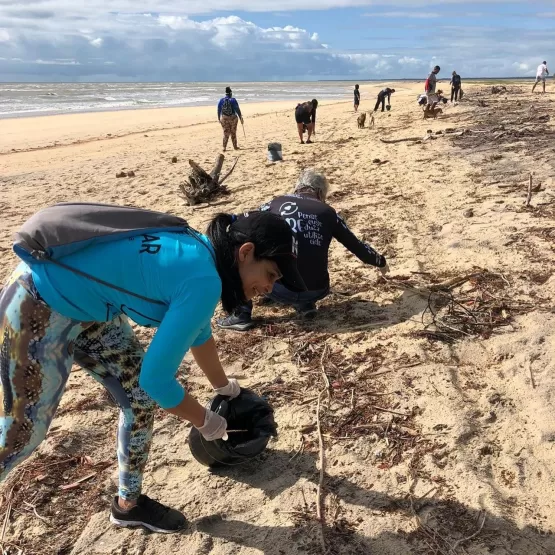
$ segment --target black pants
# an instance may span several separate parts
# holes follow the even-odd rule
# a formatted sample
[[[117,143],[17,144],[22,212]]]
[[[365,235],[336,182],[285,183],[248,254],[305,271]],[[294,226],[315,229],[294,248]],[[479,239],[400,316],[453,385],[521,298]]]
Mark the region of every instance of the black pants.
[[[382,107],[381,112],[385,111],[385,100],[387,95],[380,92],[378,95],[376,104],[374,110],[375,111],[377,111],[380,104],[381,102]]]
[[[459,93],[460,91],[460,87],[452,87],[451,92],[451,102],[453,102],[453,98],[456,102],[458,99]]]

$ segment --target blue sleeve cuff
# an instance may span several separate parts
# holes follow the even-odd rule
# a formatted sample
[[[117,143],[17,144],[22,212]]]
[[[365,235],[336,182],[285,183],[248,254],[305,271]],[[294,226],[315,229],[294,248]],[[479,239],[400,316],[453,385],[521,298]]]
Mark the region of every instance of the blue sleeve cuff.
[[[208,341],[212,336],[212,332],[210,324],[204,328],[200,333],[195,340],[191,345],[193,347],[197,347],[202,345]]]
[[[185,390],[176,379],[171,382],[164,382],[152,383],[148,380],[146,381],[139,376],[139,385],[161,408],[166,409],[174,408],[182,402],[185,396]]]

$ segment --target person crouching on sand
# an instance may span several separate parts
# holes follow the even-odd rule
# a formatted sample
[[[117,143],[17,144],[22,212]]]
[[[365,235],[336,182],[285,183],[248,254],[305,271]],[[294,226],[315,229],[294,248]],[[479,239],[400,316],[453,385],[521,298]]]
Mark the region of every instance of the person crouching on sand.
[[[207,443],[225,437],[228,421],[199,403],[177,380],[179,366],[188,349],[216,393],[235,399],[240,393],[239,383],[225,375],[211,331],[211,320],[219,301],[229,314],[256,296],[268,294],[279,279],[285,287],[306,290],[296,266],[296,241],[289,225],[280,217],[269,212],[251,212],[240,215],[220,214],[211,219],[206,236],[186,227],[177,231],[163,231],[144,236],[142,229],[134,236],[104,241],[58,259],[64,265],[20,263],[0,293],[0,431],[0,481],[30,456],[45,438],[75,362],[107,389],[120,408],[117,453],[119,469],[119,494],[112,500],[110,521],[123,528],[141,526],[162,534],[176,532],[187,526],[184,514],[142,494],[142,484],[152,439],[155,416],[159,408],[194,425]],[[145,353],[128,319],[140,325],[158,328]],[[84,212],[85,221],[94,220],[94,207],[89,220]]]
[[[225,153],[230,135],[231,137],[233,146],[235,150],[239,149],[237,142],[237,129],[239,119],[243,125],[244,122],[239,105],[236,99],[232,97],[232,91],[230,87],[226,87],[225,96],[219,101],[218,108],[218,119],[222,126],[224,135],[223,138],[223,150]]]
[[[306,127],[308,134],[306,144],[312,144],[311,136],[316,134],[315,128],[316,118],[316,112],[318,105],[318,101],[314,99],[311,101],[305,102],[297,105],[295,111],[295,120],[297,124],[297,128],[301,144],[305,144],[303,138],[304,128]]]
[[[326,297],[329,293],[328,253],[333,237],[364,263],[376,267],[384,274],[390,271],[386,259],[369,245],[361,241],[354,235],[340,215],[326,202],[329,186],[325,176],[308,168],[301,173],[292,194],[281,196],[262,206],[261,210],[280,215],[290,226],[295,233],[298,243],[298,269],[307,288],[304,292],[292,292],[287,284],[278,282],[271,293],[267,294],[263,302],[273,302],[294,307],[299,318],[308,319],[312,318],[317,314],[316,303]],[[230,316],[216,321],[219,328],[246,331],[255,326],[251,318],[253,306],[250,302],[242,305]]]

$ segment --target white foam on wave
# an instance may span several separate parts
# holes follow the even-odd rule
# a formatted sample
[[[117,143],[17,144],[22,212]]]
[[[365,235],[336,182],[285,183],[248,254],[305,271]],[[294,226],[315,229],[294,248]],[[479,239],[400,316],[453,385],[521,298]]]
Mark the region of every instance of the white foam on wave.
[[[0,118],[79,112],[93,112],[107,110],[119,110],[204,105],[216,104],[224,94],[226,84],[206,83],[89,83],[11,84],[0,85]],[[257,102],[283,100],[301,101],[310,98],[344,98],[351,86],[344,83],[231,83],[235,97],[241,102]]]

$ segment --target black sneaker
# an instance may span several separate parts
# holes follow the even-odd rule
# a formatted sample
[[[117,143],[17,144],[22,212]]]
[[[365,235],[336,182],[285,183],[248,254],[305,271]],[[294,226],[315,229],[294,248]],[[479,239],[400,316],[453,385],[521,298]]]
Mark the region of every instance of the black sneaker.
[[[117,526],[128,527],[137,527],[142,526],[154,532],[170,534],[182,530],[185,526],[187,521],[182,513],[174,509],[168,507],[152,499],[145,495],[140,495],[136,506],[128,511],[124,511],[119,508],[118,501],[118,496],[114,497],[111,509],[110,521]]]
[[[218,326],[223,329],[228,329],[238,331],[247,331],[253,328],[255,324],[252,320],[249,314],[242,313],[237,315],[233,314],[227,317],[219,319],[216,322]]]

